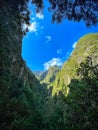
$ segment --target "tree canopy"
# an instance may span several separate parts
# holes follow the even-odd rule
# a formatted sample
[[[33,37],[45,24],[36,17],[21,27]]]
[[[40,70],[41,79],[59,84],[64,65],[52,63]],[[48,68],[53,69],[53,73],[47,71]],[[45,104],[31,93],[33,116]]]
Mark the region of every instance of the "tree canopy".
[[[98,22],[98,1],[96,0],[61,0],[63,1],[59,0],[49,0],[47,1],[51,4],[50,5],[48,9],[51,13],[52,17],[52,21],[53,23],[55,22],[59,23],[62,22],[62,21],[67,19],[73,21],[80,22],[82,20],[86,23],[87,27],[94,25],[96,25]],[[29,25],[30,18],[29,16],[30,12],[27,6],[27,2],[29,2],[29,0],[19,0],[15,1],[11,0],[3,0],[8,4],[12,3],[13,5],[14,10],[17,11],[18,9],[19,13],[20,23],[22,24],[27,23],[25,24]],[[44,10],[44,0],[32,0],[31,2],[36,5],[36,12],[38,12],[42,10],[43,8]],[[2,6],[3,1],[0,1]],[[25,31],[29,31],[27,30],[26,30]],[[26,32],[22,32],[24,33]]]
[[[96,25],[98,21],[98,1],[96,0],[61,0],[63,1],[59,0],[48,0],[50,4],[49,11],[53,12],[52,13],[52,21],[55,22],[60,22],[65,19],[66,19],[79,22],[80,21],[82,20],[85,21],[85,22],[87,26]],[[42,8],[43,6],[43,1],[41,0],[32,0],[32,1],[35,5],[36,3],[37,9],[39,8]]]

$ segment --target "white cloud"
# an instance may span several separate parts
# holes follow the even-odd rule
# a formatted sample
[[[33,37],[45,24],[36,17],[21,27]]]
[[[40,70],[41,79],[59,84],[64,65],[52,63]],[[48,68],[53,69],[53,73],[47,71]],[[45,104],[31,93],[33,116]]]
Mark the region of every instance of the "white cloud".
[[[46,43],[47,43],[51,41],[52,39],[52,37],[50,36],[45,36],[46,40],[45,44]]]
[[[37,24],[34,20],[34,22],[32,22],[30,26],[28,26],[29,33],[30,32],[36,32],[37,30]]]
[[[66,55],[69,56],[70,54],[70,52],[67,52]]]
[[[62,53],[62,49],[58,49],[57,52],[57,54],[61,54]]]
[[[69,59],[72,54],[72,50],[67,52],[66,51],[64,58],[63,56],[62,61],[65,61]]]
[[[72,54],[73,51],[70,51],[66,53],[66,58],[69,59]]]
[[[74,50],[77,44],[77,41],[75,42],[74,43],[72,46]]]
[[[34,31],[36,34],[38,27],[36,21],[33,21],[30,25],[24,24],[23,25],[23,31],[27,30],[25,29],[27,28],[29,32],[33,33]]]
[[[43,16],[42,12],[38,12],[36,15],[36,17],[40,19],[44,19],[44,14]]]
[[[45,63],[44,64],[44,69],[47,70],[50,68],[48,67],[55,66],[62,66],[63,62],[60,58],[54,58],[49,61]]]
[[[35,17],[32,17],[31,20],[34,21],[35,21]]]
[[[34,5],[32,5],[32,0],[28,0],[30,1],[27,3],[28,8],[30,12],[30,25],[24,24],[22,26],[22,30],[25,31],[26,31],[27,28],[28,30],[28,32],[32,33],[36,33],[34,34],[38,35],[40,29],[41,30],[44,28],[38,20],[39,19],[44,19],[44,16],[42,11],[36,13],[36,11],[34,7]],[[24,11],[23,13],[25,14],[27,12]],[[32,12],[32,10],[33,10],[33,11]]]

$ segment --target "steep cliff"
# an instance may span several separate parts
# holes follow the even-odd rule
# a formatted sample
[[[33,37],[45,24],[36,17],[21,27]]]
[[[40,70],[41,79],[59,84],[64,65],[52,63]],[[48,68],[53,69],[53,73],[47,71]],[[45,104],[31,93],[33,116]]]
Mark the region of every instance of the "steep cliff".
[[[43,118],[45,122],[49,128],[49,130],[55,130],[53,129],[60,130],[85,130],[89,129],[94,130],[92,129],[97,130],[98,128],[97,122],[98,104],[97,102],[98,98],[97,93],[98,95],[98,33],[94,34],[89,34],[81,38],[80,39],[77,44],[76,48],[73,52],[71,57],[70,57],[68,61],[65,62],[62,68],[58,73],[54,82],[50,85],[52,89],[52,95],[47,96],[44,105],[43,109],[44,111]]]
[[[47,84],[40,84],[39,82],[26,66],[24,62],[21,57],[21,50],[23,34],[21,27],[21,21],[19,7],[23,5],[23,1],[17,0],[18,1],[10,0],[0,0],[0,130],[66,130],[88,130],[86,129],[97,130],[98,128],[97,122],[98,104],[97,102],[98,100],[97,96],[98,92],[98,33],[94,34],[90,34],[85,36],[80,39],[75,50],[72,55],[68,61],[64,63],[63,67],[57,75],[55,81],[51,84],[47,90]],[[52,72],[56,70],[54,69],[50,71],[47,76],[47,83],[52,77],[56,76]]]
[[[49,84],[55,80],[57,74],[60,70],[60,67],[56,66],[51,66],[48,70],[40,72],[34,72],[35,75],[40,82],[41,83],[45,83]]]
[[[21,28],[21,24],[19,16],[20,13],[18,7],[18,2],[20,1],[14,1],[10,0],[6,1],[7,0],[2,1],[0,0],[0,129],[3,130],[11,130],[16,129],[21,130],[24,126],[24,130],[31,129],[32,124],[35,130],[36,128],[35,123],[32,123],[33,121],[36,122],[36,118],[37,119],[37,123],[40,118],[40,116],[38,110],[39,105],[41,101],[41,97],[40,96],[41,92],[39,82],[26,66],[24,61],[22,60],[21,55],[21,51],[23,34]]]
[[[61,87],[65,85],[66,86],[68,86],[69,85],[72,79],[79,79],[79,76],[77,76],[77,70],[80,66],[80,64],[86,60],[89,55],[92,59],[93,65],[94,65],[98,64],[98,33],[94,33],[96,34],[88,34],[79,39],[79,40],[76,47],[68,61],[64,63],[64,64],[61,70],[58,74],[55,81],[53,87],[54,85],[53,89],[53,93],[57,93],[64,88]],[[69,87],[65,93],[67,94],[69,90]]]

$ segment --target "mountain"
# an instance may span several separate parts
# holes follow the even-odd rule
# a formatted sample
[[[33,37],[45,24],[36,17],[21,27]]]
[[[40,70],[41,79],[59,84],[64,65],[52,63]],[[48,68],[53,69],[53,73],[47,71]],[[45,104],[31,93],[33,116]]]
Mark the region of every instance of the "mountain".
[[[2,0],[4,1],[0,1],[0,5],[2,5],[0,8],[0,130],[60,130],[98,130],[98,121],[97,123],[98,117],[98,78],[98,33],[85,35],[79,40],[76,47],[68,61],[66,61],[61,69],[57,67],[51,67],[47,72],[41,72],[37,73],[37,76],[41,77],[40,79],[42,83],[41,85],[39,81],[31,72],[27,67],[21,56],[21,51],[23,34],[21,26],[20,18],[21,18],[20,12],[21,6],[23,7],[25,1]],[[25,20],[28,18],[24,16]],[[24,10],[26,8],[24,5]]]
[[[39,81],[41,76],[45,71],[34,71],[32,72]]]
[[[93,130],[93,129],[97,130],[98,128],[97,121],[98,115],[97,117],[98,109],[98,105],[97,100],[98,102],[98,95],[97,97],[98,91],[98,33],[94,33],[96,34],[90,34],[86,35],[79,39],[79,40],[76,47],[68,61],[65,62],[62,68],[58,73],[54,82],[50,84],[50,88],[52,88],[52,94],[46,97],[46,98],[43,109],[44,113],[43,114],[43,119],[48,119],[48,121],[46,120],[47,127],[48,126],[52,126],[48,129],[51,130],[55,130],[53,129],[60,130],[84,130],[89,129]]]
[[[60,71],[60,67],[56,66],[51,66],[48,70],[39,72],[34,72],[34,73],[37,78],[41,83],[45,83],[49,84],[55,80],[56,76],[56,74]]]
[[[89,55],[92,59],[93,65],[94,65],[98,64],[98,33],[94,33],[96,34],[88,34],[79,39],[79,40],[76,47],[71,56],[68,60],[68,61],[65,62],[61,70],[57,75],[56,79],[53,86],[54,86],[53,88],[53,92],[54,94],[60,92],[58,91],[62,90],[62,85],[64,85],[68,86],[70,83],[72,79],[77,79],[80,77],[78,76],[77,75],[77,70],[80,66],[81,63],[86,61],[86,60]],[[68,89],[67,91],[69,91]],[[67,92],[66,93],[67,95]]]
[[[0,129],[3,130],[11,130],[15,129],[22,130],[22,129],[27,130],[31,130],[32,128],[36,129],[38,128],[36,120],[39,122],[41,117],[40,112],[39,112],[41,108],[40,103],[41,105],[44,98],[45,88],[43,89],[40,84],[38,80],[36,78],[27,67],[21,56],[22,44],[22,40],[23,36],[20,19],[19,8],[18,8],[20,4],[23,4],[23,1],[14,1],[10,0],[6,1],[7,0],[2,1],[0,0],[0,5],[2,5],[0,8]]]

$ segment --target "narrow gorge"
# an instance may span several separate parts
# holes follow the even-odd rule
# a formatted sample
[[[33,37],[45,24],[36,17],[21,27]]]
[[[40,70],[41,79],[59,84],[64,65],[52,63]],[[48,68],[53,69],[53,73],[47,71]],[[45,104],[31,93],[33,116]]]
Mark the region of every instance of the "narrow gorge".
[[[27,67],[21,56],[23,34],[21,26],[19,7],[22,3],[18,0],[0,0],[0,130],[97,130],[98,128],[98,95],[97,97],[98,91],[98,33],[88,34],[79,39],[78,43],[70,58],[64,63],[61,69],[56,67],[50,69],[45,75],[47,77],[40,77],[42,82],[41,83],[31,71]]]

